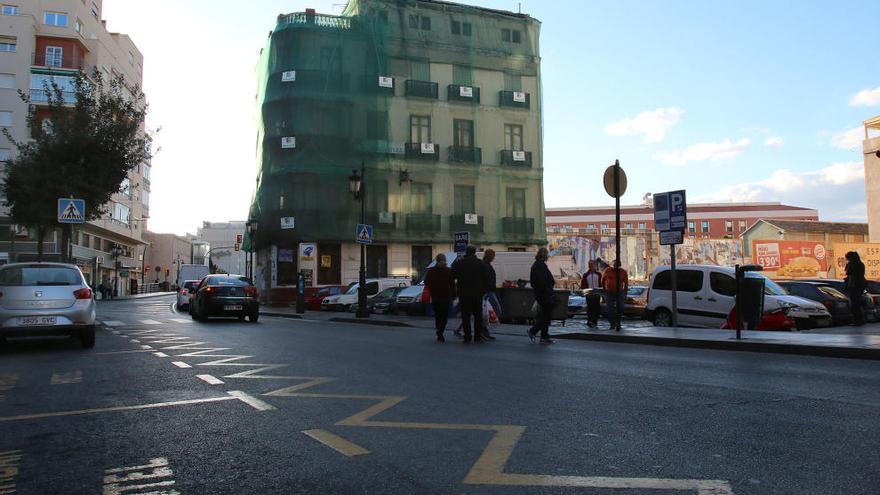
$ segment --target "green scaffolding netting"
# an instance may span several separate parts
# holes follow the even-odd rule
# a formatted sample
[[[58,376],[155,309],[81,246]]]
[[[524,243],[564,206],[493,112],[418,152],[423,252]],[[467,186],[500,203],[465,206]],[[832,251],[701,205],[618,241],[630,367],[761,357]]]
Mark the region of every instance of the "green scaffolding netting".
[[[375,242],[450,243],[454,231],[469,230],[475,242],[527,245],[545,244],[544,207],[542,194],[540,84],[538,49],[539,22],[527,16],[435,1],[351,0],[341,16],[300,13],[279,16],[258,65],[258,180],[250,214],[261,226],[254,242],[257,248],[299,242],[351,242],[361,209],[349,190],[349,176],[365,164],[366,222],[374,226]],[[294,229],[280,229],[281,218],[294,217]]]

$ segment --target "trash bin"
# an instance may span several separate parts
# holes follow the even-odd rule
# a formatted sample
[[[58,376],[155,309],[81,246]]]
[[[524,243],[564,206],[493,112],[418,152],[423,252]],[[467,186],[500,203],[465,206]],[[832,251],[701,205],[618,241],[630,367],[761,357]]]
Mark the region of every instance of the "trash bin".
[[[762,277],[743,277],[740,281],[737,312],[739,315],[744,327],[751,329],[756,328],[763,315],[765,279]]]

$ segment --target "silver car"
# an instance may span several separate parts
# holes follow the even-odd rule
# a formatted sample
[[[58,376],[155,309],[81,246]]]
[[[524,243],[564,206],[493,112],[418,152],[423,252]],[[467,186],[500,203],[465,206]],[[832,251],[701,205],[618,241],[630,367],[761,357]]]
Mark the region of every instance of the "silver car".
[[[186,280],[183,285],[178,291],[176,303],[176,308],[179,310],[184,310],[188,309],[192,297],[195,292],[196,287],[200,284],[200,280]]]
[[[36,337],[65,335],[80,338],[83,347],[90,348],[95,344],[96,305],[93,292],[89,287],[81,271],[75,265],[56,263],[16,263],[0,266],[0,340],[10,337]]]

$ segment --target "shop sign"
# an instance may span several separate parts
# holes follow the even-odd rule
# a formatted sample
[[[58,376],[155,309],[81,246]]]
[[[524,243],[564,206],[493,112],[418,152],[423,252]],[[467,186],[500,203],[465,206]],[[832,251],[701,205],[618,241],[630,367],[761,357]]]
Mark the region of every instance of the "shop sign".
[[[753,260],[756,264],[761,265],[768,276],[782,278],[813,278],[827,275],[828,267],[827,253],[824,244],[811,241],[765,241],[755,240],[752,245]]]

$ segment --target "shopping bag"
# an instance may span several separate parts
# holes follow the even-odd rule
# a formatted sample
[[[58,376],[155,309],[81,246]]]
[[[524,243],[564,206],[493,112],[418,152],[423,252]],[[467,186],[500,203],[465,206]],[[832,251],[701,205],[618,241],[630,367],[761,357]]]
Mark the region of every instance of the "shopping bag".
[[[423,290],[421,298],[421,302],[424,303],[429,303],[431,300],[430,291],[428,286],[426,285]]]
[[[483,303],[482,312],[483,320],[488,327],[496,326],[499,322],[497,315],[494,310],[489,301],[488,298],[484,298]]]

